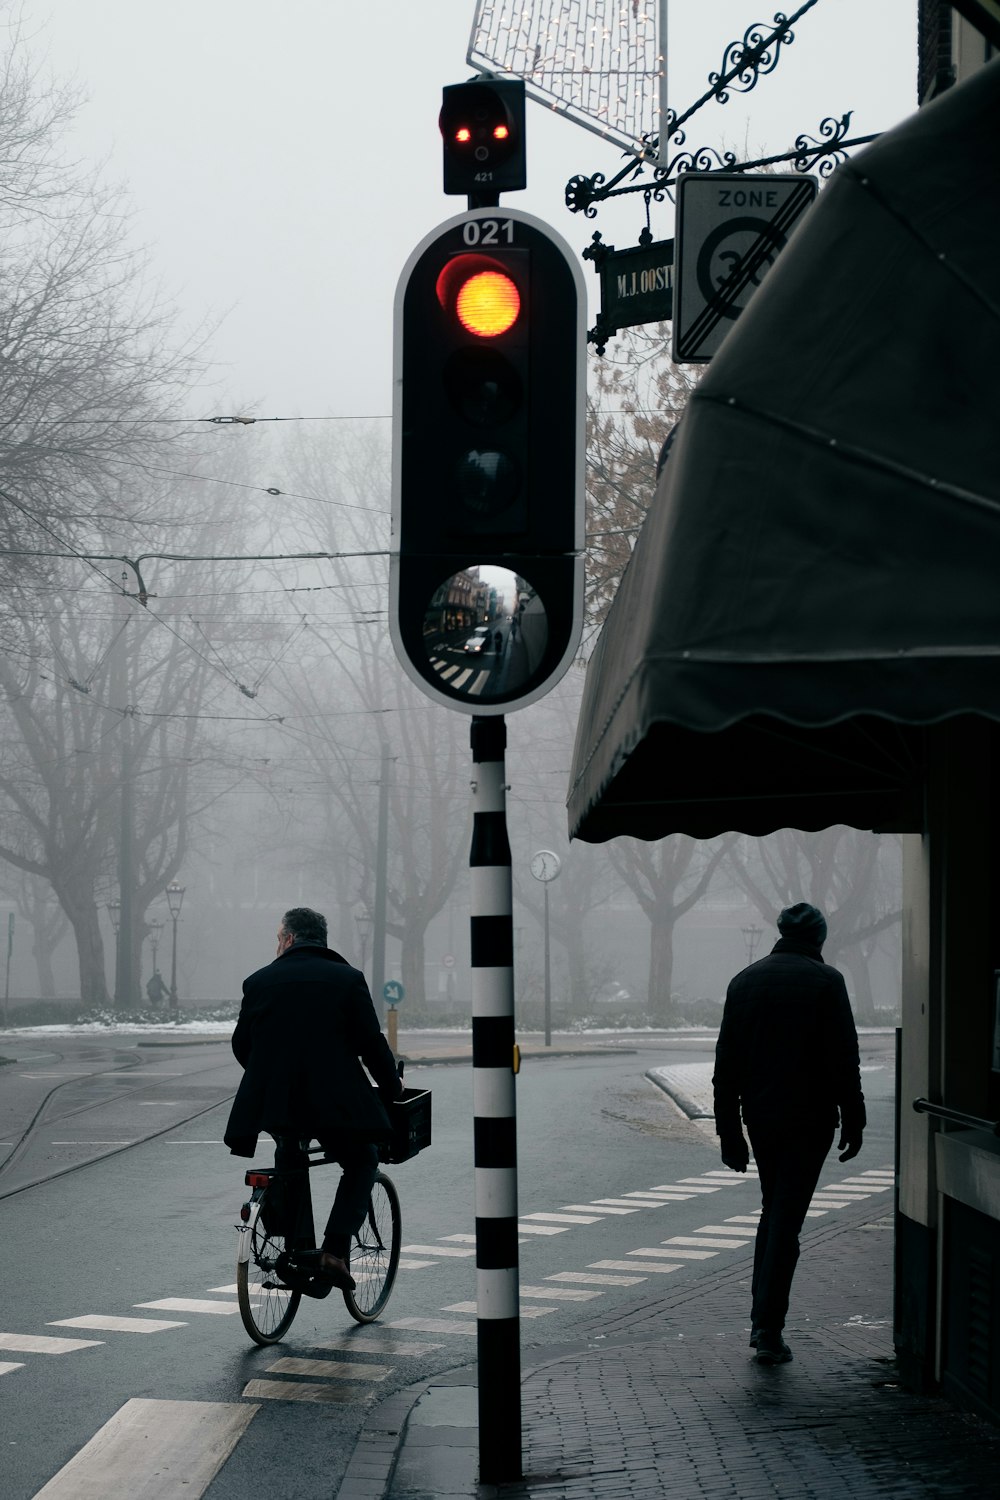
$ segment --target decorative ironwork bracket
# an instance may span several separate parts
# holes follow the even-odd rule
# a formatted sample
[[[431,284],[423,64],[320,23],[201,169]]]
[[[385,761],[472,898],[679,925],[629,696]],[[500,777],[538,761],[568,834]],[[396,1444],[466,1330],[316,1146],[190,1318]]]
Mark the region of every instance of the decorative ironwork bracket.
[[[827,117],[817,126],[817,135],[799,134],[792,150],[740,163],[733,152],[721,153],[713,147],[703,146],[691,151],[682,151],[663,168],[656,169],[651,178],[641,177],[643,163],[630,168],[637,180],[622,186],[615,185],[620,177],[605,185],[603,173],[591,177],[575,176],[565,186],[565,204],[572,213],[582,212],[589,219],[597,216],[596,204],[616,197],[642,192],[658,203],[674,196],[670,191],[681,174],[688,171],[741,173],[781,163],[790,163],[794,170],[805,173],[816,169],[824,179],[848,159],[849,150],[866,145],[878,138],[877,134],[847,138],[853,112],[849,111],[839,119]],[[680,131],[676,143],[684,144],[684,136]]]
[[[740,163],[733,152],[721,153],[710,145],[679,153],[665,165],[654,166],[660,148],[659,138],[650,136],[639,159],[630,161],[608,180],[600,173],[573,176],[565,187],[565,203],[570,212],[582,212],[589,218],[596,217],[596,204],[628,193],[645,192],[661,203],[680,173],[691,170],[741,172],[788,161],[800,173],[815,169],[825,178],[846,159],[848,150],[876,139],[876,135],[845,139],[852,111],[838,120],[830,116],[819,125],[819,138],[803,134],[798,137],[793,151]],[[730,91],[746,94],[777,67],[783,49],[794,41],[793,25],[819,1],[805,0],[791,16],[777,11],[771,30],[756,22],[747,28],[741,41],[734,41],[725,48],[719,71],[708,74],[709,89],[679,116],[672,110],[667,115],[667,144],[685,146],[684,124],[712,98],[724,105],[730,100]],[[652,181],[642,174],[652,167]]]

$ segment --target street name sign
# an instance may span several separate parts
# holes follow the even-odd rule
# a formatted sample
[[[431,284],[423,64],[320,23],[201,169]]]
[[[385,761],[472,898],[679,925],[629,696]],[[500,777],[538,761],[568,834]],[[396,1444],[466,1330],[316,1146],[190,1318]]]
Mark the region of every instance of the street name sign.
[[[598,354],[602,354],[607,341],[622,328],[643,324],[669,321],[673,314],[673,280],[674,240],[650,242],[622,250],[596,243],[585,252],[585,258],[593,259],[601,281],[602,305],[593,329],[588,332],[588,341],[594,343]]]
[[[798,174],[689,173],[682,174],[677,183],[677,220],[673,334],[674,362],[709,362],[785,244],[796,223],[816,199],[819,179]]]

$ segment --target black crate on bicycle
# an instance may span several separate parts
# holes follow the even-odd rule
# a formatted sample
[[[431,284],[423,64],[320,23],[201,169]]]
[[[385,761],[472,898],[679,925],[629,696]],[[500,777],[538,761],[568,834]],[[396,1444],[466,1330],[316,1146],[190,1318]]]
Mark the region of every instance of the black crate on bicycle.
[[[393,1132],[391,1141],[380,1153],[388,1163],[400,1163],[410,1159],[431,1144],[431,1090],[404,1088],[402,1098],[387,1105]]]

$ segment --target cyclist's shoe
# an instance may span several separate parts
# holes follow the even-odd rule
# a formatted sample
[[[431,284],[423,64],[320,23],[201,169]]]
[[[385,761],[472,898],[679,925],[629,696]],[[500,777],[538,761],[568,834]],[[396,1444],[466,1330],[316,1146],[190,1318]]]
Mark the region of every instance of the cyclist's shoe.
[[[323,1279],[342,1290],[354,1290],[356,1286],[356,1280],[351,1276],[347,1263],[343,1258],[335,1256],[326,1251],[322,1251],[319,1256],[318,1267],[318,1274]]]

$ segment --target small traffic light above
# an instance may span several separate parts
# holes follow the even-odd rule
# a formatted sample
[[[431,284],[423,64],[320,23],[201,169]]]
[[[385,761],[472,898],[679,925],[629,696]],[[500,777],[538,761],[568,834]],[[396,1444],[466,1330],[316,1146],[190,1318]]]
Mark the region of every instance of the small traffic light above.
[[[564,243],[543,223],[520,212],[474,209],[433,231],[413,252],[397,287],[395,318],[393,473],[392,634],[398,655],[408,673],[432,698],[475,713],[498,713],[538,697],[563,674],[576,649],[582,619],[584,326],[585,295],[580,270]]]
[[[525,91],[521,79],[484,79],[445,87],[439,121],[443,141],[444,193],[451,195],[463,195],[475,198],[491,197],[502,192],[523,189],[526,185],[525,120]]]

